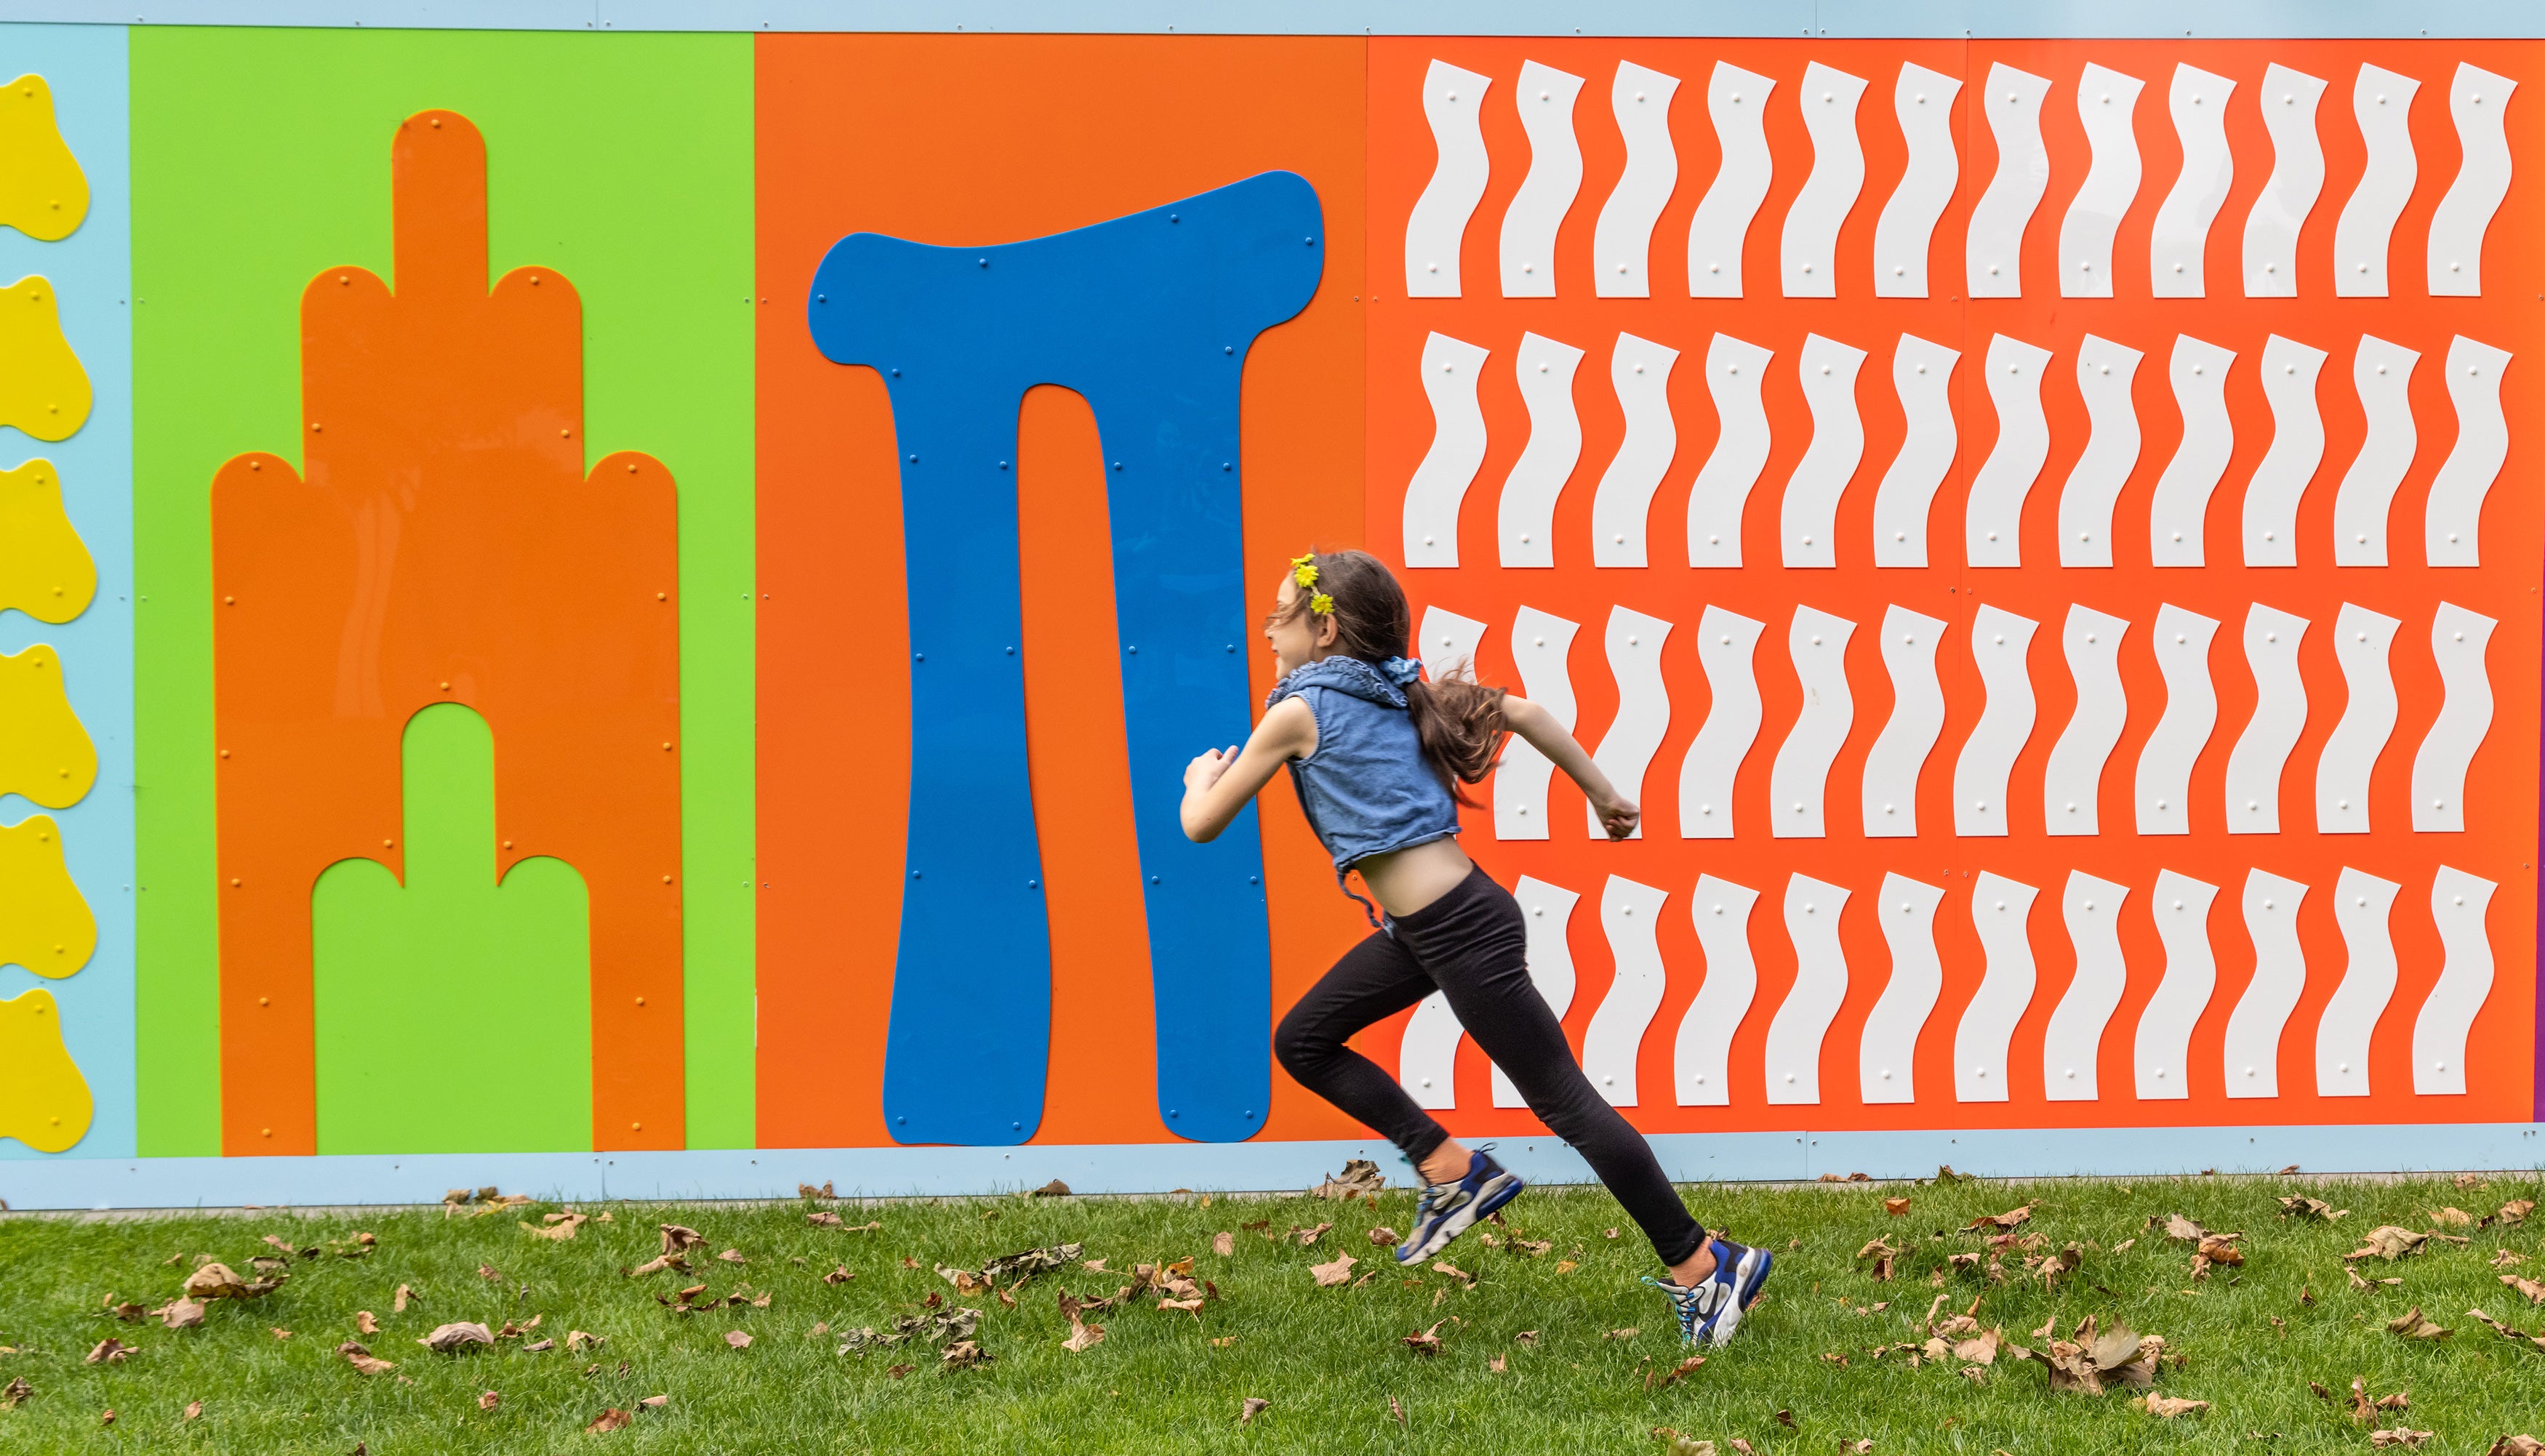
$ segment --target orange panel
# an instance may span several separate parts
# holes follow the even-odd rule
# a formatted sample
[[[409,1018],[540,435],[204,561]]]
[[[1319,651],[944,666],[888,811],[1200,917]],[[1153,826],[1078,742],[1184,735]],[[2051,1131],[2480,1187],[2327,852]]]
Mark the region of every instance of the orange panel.
[[[681,951],[676,491],[666,470],[644,454],[613,453],[585,475],[579,296],[552,269],[521,268],[487,288],[484,141],[464,117],[432,111],[402,121],[392,147],[397,289],[363,269],[331,269],[309,283],[302,306],[305,480],[279,454],[240,455],[212,483],[224,1152],[235,1155],[313,1153],[310,894],[319,871],[343,857],[372,857],[401,873],[400,733],[411,713],[438,700],[467,703],[494,731],[501,873],[526,855],[556,855],[579,869],[591,893],[595,1147],[679,1148],[685,1142]]]
[[[761,834],[759,1141],[764,1147],[886,1144],[878,1100],[908,806],[908,667],[898,491],[889,404],[874,373],[822,361],[803,324],[810,278],[825,250],[861,229],[944,245],[1014,241],[1087,225],[1275,168],[1298,172],[1317,189],[1332,238],[1361,235],[1364,45],[1358,40],[1173,37],[789,36],[763,38],[758,53],[760,344]],[[1269,592],[1286,558],[1310,546],[1357,544],[1362,513],[1361,283],[1357,253],[1337,247],[1317,299],[1252,349],[1244,391],[1247,555]],[[1145,955],[1101,854],[1082,868],[1084,885],[1054,873],[1050,898],[1056,960],[1054,1107],[1036,1141],[1127,1141],[1159,1136],[1153,1094],[1111,1080],[1070,1092],[1069,1080],[1109,1055],[1143,1066],[1146,1052],[1107,1048],[1139,1032],[1118,999],[1131,993],[1146,1017]],[[1276,1015],[1357,936],[1359,925],[1285,790],[1262,801]],[[1276,1074],[1268,1137],[1350,1136],[1351,1122]],[[1130,854],[1128,781],[1097,772],[1059,791],[1086,795]],[[1098,732],[1106,707],[1052,705],[1041,669],[1028,660],[1028,713],[1070,713],[1068,734]],[[1039,583],[1027,568],[1028,641],[1087,627],[1039,619]],[[1076,938],[1119,962],[1085,981]],[[1093,1048],[1069,1028],[1084,1012],[1107,1026]],[[1038,816],[1051,790],[1039,740],[1034,760]],[[1109,615],[1109,593],[1054,605]],[[1046,866],[1079,849],[1046,842]],[[1256,688],[1270,689],[1270,658],[1257,662]]]

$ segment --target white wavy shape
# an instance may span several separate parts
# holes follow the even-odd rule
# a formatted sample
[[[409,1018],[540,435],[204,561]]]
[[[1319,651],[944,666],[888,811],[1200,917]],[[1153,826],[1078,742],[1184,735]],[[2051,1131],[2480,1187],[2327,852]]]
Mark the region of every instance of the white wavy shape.
[[[1454,1068],[1456,1050],[1464,1031],[1444,993],[1437,990],[1418,1003],[1404,1029],[1400,1046],[1398,1081],[1415,1104],[1428,1110],[1455,1108]]]
[[[1999,165],[1969,217],[1966,242],[1966,290],[1971,297],[2020,297],[2020,250],[2023,233],[2046,189],[2050,168],[2040,129],[2040,110],[2052,82],[1999,62],[1992,65],[1981,101],[1996,146]]]
[[[2077,960],[2074,975],[2046,1023],[2043,1042],[2045,1099],[2055,1101],[2097,1100],[2098,1094],[2097,1065],[2102,1035],[2127,984],[2126,964],[2118,941],[2117,919],[2129,887],[2072,870],[2063,893],[2063,918]]]
[[[2451,343],[2444,373],[2459,427],[2456,442],[2431,483],[2425,506],[2424,540],[2425,560],[2429,566],[2472,567],[2480,565],[2480,527],[2483,505],[2505,460],[2508,439],[2499,396],[2501,380],[2512,357],[2506,352],[2457,335]]]
[[[1568,945],[1569,919],[1579,899],[1574,891],[1522,874],[1515,885],[1514,894],[1524,915],[1526,964],[1531,981],[1557,1019],[1567,1014],[1576,987],[1576,975]],[[1514,1109],[1527,1104],[1507,1073],[1496,1064],[1491,1073],[1493,1106]]]
[[[1708,714],[1685,754],[1680,775],[1680,824],[1683,839],[1730,839],[1734,837],[1733,795],[1739,769],[1756,740],[1764,712],[1755,670],[1755,651],[1765,623],[1709,605],[1700,619],[1698,653],[1712,698]]]
[[[2344,866],[2337,885],[2334,914],[2348,955],[2344,973],[2324,1008],[2318,1023],[2315,1052],[2316,1090],[2320,1096],[2365,1096],[2370,1094],[2368,1055],[2375,1026],[2391,1000],[2398,974],[2390,923],[2391,905],[2401,885]]]
[[[1557,232],[1579,194],[1583,166],[1572,115],[1584,78],[1530,60],[1522,64],[1514,101],[1531,151],[1530,167],[1507,207],[1500,236],[1501,290],[1504,297],[1551,297],[1556,295],[1554,260]]]
[[[2090,168],[2063,220],[2057,254],[2060,295],[2072,297],[2112,297],[2111,246],[2114,233],[2136,195],[2142,181],[2142,165],[2133,127],[2134,109],[2144,84],[2140,79],[2089,62],[2078,80],[2077,109],[2093,154]]]
[[[1971,482],[1966,505],[1966,560],[1971,566],[2013,567],[2020,565],[2019,530],[2023,505],[2046,459],[2050,436],[2039,398],[2040,383],[2051,359],[2050,352],[2001,334],[1992,336],[1986,364],[1986,383],[1999,425],[1999,434],[1984,464]]]
[[[2162,606],[2155,622],[2154,652],[2168,691],[2164,712],[2140,753],[2133,789],[2137,832],[2141,835],[2188,835],[2188,779],[2216,725],[2216,695],[2208,665],[2209,650],[2219,621],[2168,604]]]
[[[2142,1100],[2188,1098],[2188,1042],[2200,1016],[2206,1009],[2215,986],[2215,960],[2208,930],[2208,915],[2218,887],[2169,870],[2159,872],[2152,911],[2167,959],[2161,981],[2141,1013],[2133,1038],[2133,1074],[2135,1094]]]
[[[2433,613],[2430,647],[2442,682],[2443,701],[2416,756],[2412,777],[2415,832],[2463,832],[2465,779],[2472,759],[2488,732],[2494,716],[2494,697],[2484,658],[2496,620],[2442,601]]]
[[[2008,834],[2007,786],[2012,764],[2032,733],[2036,704],[2027,669],[2027,650],[2037,622],[1986,605],[1972,618],[1971,650],[1985,690],[1985,708],[1963,746],[1955,768],[1954,792],[1955,834],[1964,837],[2000,837]]]
[[[1946,711],[1934,664],[1936,645],[1949,624],[1894,604],[1887,608],[1881,628],[1881,651],[1893,689],[1893,711],[1867,753],[1861,783],[1862,830],[1867,838],[1907,838],[1917,834],[1917,794],[1923,768],[1939,735]]]
[[[1623,419],[1623,436],[1595,492],[1593,511],[1593,561],[1600,567],[1646,567],[1650,502],[1676,454],[1678,439],[1667,388],[1680,352],[1628,333],[1619,333],[1612,353],[1610,377]]]
[[[1906,419],[1902,444],[1877,489],[1873,510],[1874,559],[1878,567],[1925,567],[1928,563],[1929,515],[1933,496],[1952,464],[1959,445],[1949,387],[1959,352],[1904,332],[1895,350],[1892,372],[1894,385]]]
[[[1813,167],[1788,208],[1780,241],[1781,292],[1788,297],[1836,297],[1834,256],[1838,232],[1858,199],[1865,167],[1855,118],[1866,80],[1813,61],[1806,65],[1798,102],[1813,150]]]
[[[2205,249],[2210,228],[2233,184],[2234,161],[2224,130],[2225,112],[2236,83],[2229,79],[2177,62],[2169,90],[2169,111],[2181,147],[2182,165],[2175,185],[2156,213],[2151,230],[2151,292],[2156,297],[2199,297],[2205,294]]]
[[[1525,697],[1543,707],[1569,732],[1575,722],[1577,705],[1569,675],[1569,652],[1579,624],[1522,605],[1515,614],[1511,650]],[[1546,794],[1553,769],[1553,763],[1516,734],[1509,739],[1494,776],[1493,799],[1497,840],[1547,840]]]
[[[1783,565],[1789,568],[1835,568],[1835,519],[1842,495],[1862,461],[1863,432],[1853,391],[1865,352],[1812,333],[1805,339],[1798,364],[1802,392],[1814,422],[1810,443],[1788,479],[1780,504],[1780,539]]]
[[[1728,1056],[1731,1043],[1755,997],[1757,978],[1748,926],[1759,892],[1708,874],[1698,879],[1691,902],[1691,913],[1706,965],[1704,979],[1683,1014],[1676,1035],[1674,1058],[1675,1100],[1681,1105],[1729,1105]]]
[[[1621,606],[1612,607],[1605,631],[1605,653],[1619,694],[1616,712],[1592,759],[1623,796],[1640,801],[1644,774],[1669,726],[1670,699],[1661,669],[1662,648],[1674,624]],[[1586,820],[1593,841],[1606,840],[1596,807],[1585,801]],[[1630,838],[1643,838],[1640,823]]]
[[[1596,1089],[1614,1106],[1638,1105],[1637,1055],[1641,1040],[1664,997],[1667,975],[1655,934],[1668,893],[1612,874],[1603,888],[1600,919],[1613,957],[1614,977],[1583,1035],[1582,1067]]]
[[[1434,331],[1428,336],[1422,359],[1423,385],[1435,420],[1435,438],[1407,485],[1403,507],[1403,559],[1409,568],[1455,568],[1458,564],[1459,507],[1484,458],[1487,438],[1476,390],[1489,351]]]
[[[2080,342],[2076,370],[2078,384],[2090,421],[2090,436],[2061,490],[2058,534],[2061,565],[2069,567],[2109,567],[2111,563],[2111,517],[2117,497],[2137,463],[2142,441],[2131,393],[2136,369],[2144,357],[2140,352],[2089,333]]]
[[[2236,354],[2186,335],[2177,335],[2169,364],[2169,378],[2184,425],[2180,443],[2152,492],[2150,511],[2152,563],[2162,567],[2197,567],[2205,564],[2205,524],[2208,502],[2234,451],[2234,426],[2223,394]]]
[[[1437,683],[1457,676],[1474,677],[1474,656],[1489,625],[1437,606],[1427,606],[1417,636],[1417,654],[1424,665],[1426,679]]]
[[[1848,971],[1839,932],[1840,918],[1850,891],[1798,873],[1789,878],[1783,906],[1785,927],[1798,958],[1793,984],[1771,1019],[1765,1041],[1766,1101],[1771,1104],[1810,1104],[1820,1102],[1820,1053],[1826,1033],[1847,993]]]
[[[2334,249],[2336,294],[2340,296],[2388,296],[2388,250],[2392,229],[2411,196],[2418,178],[2418,165],[2409,127],[2409,115],[2420,81],[2370,64],[2362,64],[2354,85],[2351,105],[2367,151],[2361,177],[2337,221]]]
[[[2242,896],[2242,911],[2256,953],[2255,970],[2229,1017],[2222,1046],[2222,1069],[2228,1097],[2277,1097],[2278,1044],[2287,1019],[2303,993],[2306,977],[2305,955],[2297,931],[2297,915],[2308,886],[2258,869],[2250,870]]]
[[[1890,953],[1891,973],[1865,1021],[1859,1043],[1859,1095],[1865,1103],[1907,1103],[1915,1100],[1914,1061],[1917,1041],[1937,1000],[1941,984],[1940,962],[1933,938],[1933,915],[1945,891],[1890,872],[1883,880],[1878,901],[1880,927]]]
[[[1479,124],[1480,106],[1492,79],[1435,58],[1427,69],[1423,91],[1424,111],[1438,154],[1435,170],[1409,215],[1405,237],[1406,289],[1409,297],[1460,297],[1460,253],[1465,229],[1487,186],[1491,164]]]
[[[1611,108],[1625,146],[1625,160],[1619,176],[1597,220],[1594,236],[1595,293],[1602,297],[1650,297],[1650,242],[1652,229],[1675,190],[1680,168],[1669,126],[1669,113],[1680,79],[1627,61],[1620,61],[1611,84]]]
[[[2030,1002],[2037,978],[2026,926],[2037,889],[1984,870],[1975,880],[1970,905],[1971,918],[1986,958],[1983,979],[1964,1009],[1955,1033],[1954,1054],[1955,1097],[1962,1102],[2009,1100],[2008,1050],[2013,1030]]]
[[[2273,147],[2273,168],[2248,215],[2242,246],[2243,286],[2248,297],[2292,297],[2297,296],[2296,242],[2320,195],[2324,178],[2324,161],[2317,129],[2317,108],[2326,84],[2323,79],[2273,63],[2266,67],[2259,97],[2262,119]]]
[[[2413,1037],[2414,1092],[2418,1094],[2462,1094],[2466,1092],[2464,1064],[2466,1041],[2472,1024],[2488,997],[2495,975],[2495,958],[2484,926],[2495,883],[2444,865],[2435,871],[2429,902],[2444,953],[2442,967],[2417,1014]]]
[[[2093,836],[2099,833],[2098,801],[2101,775],[2127,718],[2128,702],[2116,665],[2119,648],[2130,622],[2073,604],[2063,626],[2063,650],[2077,694],[2075,709],[2047,759],[2044,781],[2044,814],[2047,834],[2054,836]]]
[[[2344,712],[2326,741],[2319,759],[2315,795],[2316,827],[2319,834],[2365,834],[2370,832],[2369,793],[2376,762],[2388,741],[2396,720],[2398,704],[2388,654],[2400,620],[2345,602],[2335,624],[2335,652],[2347,687]]]
[[[2304,494],[2323,460],[2325,434],[2315,393],[2326,353],[2275,334],[2267,336],[2260,363],[2262,388],[2274,421],[2271,442],[2248,483],[2242,509],[2243,560],[2248,567],[2294,567],[2297,563],[2297,514]]]
[[[2461,169],[2433,212],[2427,238],[2427,292],[2434,296],[2480,296],[2480,268],[2486,233],[2508,187],[2513,168],[2504,129],[2504,115],[2516,82],[2461,61],[2450,83],[2450,113],[2461,144]]]
[[[2336,565],[2344,566],[2383,566],[2387,564],[2387,527],[2391,500],[2417,453],[2418,434],[2409,394],[2410,377],[2421,357],[2416,351],[2364,334],[2354,357],[2353,379],[2365,419],[2365,433],[2358,451],[2338,489],[2334,512]]]
[[[1687,510],[1687,545],[1690,566],[1701,568],[1739,568],[1742,564],[1742,529],[1745,505],[1770,451],[1770,430],[1761,397],[1762,385],[1772,352],[1720,333],[1713,335],[1706,357],[1706,383],[1719,420],[1719,432],[1714,447],[1692,483]]]
[[[1769,788],[1772,838],[1825,838],[1825,795],[1828,770],[1852,726],[1852,700],[1845,670],[1846,649],[1855,623],[1808,607],[1797,607],[1789,628],[1789,652],[1803,693],[1800,710],[1772,764]]]
[[[1772,179],[1773,161],[1764,134],[1763,118],[1773,80],[1719,60],[1708,78],[1708,110],[1721,151],[1719,171],[1692,214],[1687,249],[1688,287],[1691,297],[1742,297],[1742,262],[1747,233]]]
[[[2302,733],[2308,713],[2307,695],[2298,665],[2298,650],[2309,620],[2257,603],[2250,607],[2243,633],[2245,653],[2258,691],[2255,710],[2229,756],[2224,784],[2226,820],[2229,834],[2279,834],[2279,791],[2286,760]]]
[[[1902,176],[1878,217],[1874,238],[1875,295],[1886,297],[1929,297],[1929,255],[1933,229],[1959,184],[1959,164],[1950,114],[1961,80],[1913,63],[1904,63],[1895,86],[1894,109],[1908,153]]]
[[[1507,476],[1498,499],[1497,531],[1500,564],[1505,567],[1553,567],[1553,517],[1559,497],[1580,459],[1581,430],[1573,396],[1574,379],[1584,351],[1531,332],[1523,332],[1516,359],[1517,383],[1530,423],[1528,440]]]

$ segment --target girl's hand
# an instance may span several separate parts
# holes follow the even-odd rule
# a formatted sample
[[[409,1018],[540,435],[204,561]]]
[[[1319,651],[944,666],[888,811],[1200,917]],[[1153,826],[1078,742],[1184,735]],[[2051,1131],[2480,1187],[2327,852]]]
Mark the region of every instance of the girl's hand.
[[[1601,824],[1611,841],[1623,841],[1635,832],[1640,820],[1639,805],[1612,792],[1596,802],[1596,807]]]
[[[1190,762],[1184,775],[1184,783],[1188,792],[1205,791],[1215,784],[1234,763],[1240,750],[1234,744],[1226,750],[1209,750]]]

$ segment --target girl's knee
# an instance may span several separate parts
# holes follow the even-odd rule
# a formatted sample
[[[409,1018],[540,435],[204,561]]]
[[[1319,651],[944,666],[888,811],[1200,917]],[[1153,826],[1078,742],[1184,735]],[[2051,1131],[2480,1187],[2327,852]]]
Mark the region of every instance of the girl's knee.
[[[1273,1050],[1280,1065],[1296,1079],[1305,1081],[1305,1075],[1331,1056],[1341,1043],[1312,1030],[1307,1020],[1299,1016],[1296,1008],[1278,1023],[1274,1034]]]

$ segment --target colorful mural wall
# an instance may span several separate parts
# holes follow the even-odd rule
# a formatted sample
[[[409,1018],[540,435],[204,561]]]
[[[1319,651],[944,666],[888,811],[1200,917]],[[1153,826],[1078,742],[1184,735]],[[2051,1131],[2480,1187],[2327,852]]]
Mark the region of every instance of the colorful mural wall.
[[[2208,1166],[2539,1166],[2537,867],[2545,512],[2533,487],[2545,307],[2527,41],[626,34],[0,25],[0,1194],[19,1204],[410,1196],[436,1179],[744,1194],[826,1176],[849,1188],[1273,1186],[1371,1138],[1272,1065],[1272,1021],[1366,930],[1283,786],[1208,847],[1178,831],[1184,761],[1246,736],[1272,673],[1255,628],[1285,558],[1359,545],[1399,568],[1432,672],[1473,669],[1554,707],[1646,812],[1640,838],[1608,845],[1544,760],[1515,745],[1464,819],[1464,844],[1529,910],[1531,967],[1593,1077],[1684,1176],[1802,1176],[1839,1159],[2062,1173]],[[1545,1176],[1570,1165],[1437,999],[1360,1039],[1460,1136],[1498,1137]]]

